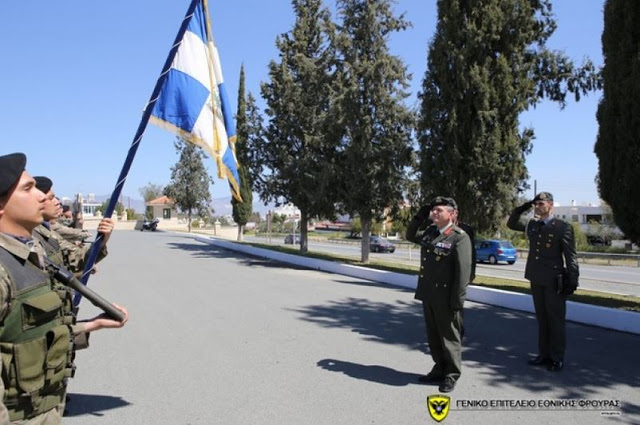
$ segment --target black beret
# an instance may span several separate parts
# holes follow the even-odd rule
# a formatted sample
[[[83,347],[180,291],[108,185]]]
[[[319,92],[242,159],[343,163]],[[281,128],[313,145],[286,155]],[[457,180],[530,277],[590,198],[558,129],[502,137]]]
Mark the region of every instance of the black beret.
[[[42,192],[46,194],[50,191],[53,184],[52,180],[44,176],[35,176],[34,178],[36,182],[36,188]]]
[[[533,200],[533,202],[540,201],[546,201],[553,202],[553,196],[551,193],[547,192],[541,192],[537,194]]]
[[[432,200],[431,204],[432,208],[436,206],[449,206],[455,209],[457,209],[457,205],[456,201],[452,198],[448,197],[438,196]]]
[[[12,154],[0,156],[0,196],[5,195],[17,182],[25,169],[26,163],[26,156],[22,153],[14,153]]]
[[[71,209],[70,206],[65,204],[65,205],[62,206],[62,211],[65,212],[69,211]]]

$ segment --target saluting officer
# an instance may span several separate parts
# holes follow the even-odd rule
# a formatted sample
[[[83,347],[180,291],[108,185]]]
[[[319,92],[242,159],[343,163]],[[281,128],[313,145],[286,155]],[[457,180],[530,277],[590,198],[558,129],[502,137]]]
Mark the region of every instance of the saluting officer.
[[[467,285],[471,281],[472,258],[472,248],[469,236],[459,227],[454,224],[456,203],[452,198],[437,196],[429,206],[421,208],[407,228],[407,239],[421,245],[421,266],[415,298],[422,301],[428,339],[431,355],[435,364],[429,374],[418,377],[421,383],[439,383],[440,392],[449,392],[453,390],[461,374],[461,333],[463,324],[462,315]]]
[[[533,199],[516,208],[510,216],[507,223],[511,230],[524,231],[529,241],[529,252],[524,275],[530,282],[538,328],[538,356],[529,360],[529,364],[535,366],[546,366],[549,371],[559,371],[563,368],[566,343],[565,319],[566,313],[566,298],[575,291],[578,286],[579,269],[576,252],[573,228],[569,223],[551,216],[553,208],[553,195],[548,192],[541,192]],[[527,219],[521,216],[533,206],[535,207],[535,217]]]

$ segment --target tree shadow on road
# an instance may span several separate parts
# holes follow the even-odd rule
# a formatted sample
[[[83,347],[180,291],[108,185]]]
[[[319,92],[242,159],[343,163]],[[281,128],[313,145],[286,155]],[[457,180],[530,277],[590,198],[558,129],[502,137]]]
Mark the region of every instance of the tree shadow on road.
[[[364,298],[348,298],[340,301],[333,301],[325,305],[310,306],[293,310],[303,315],[304,320],[329,328],[341,328],[350,330],[361,335],[365,340],[390,344],[403,345],[410,349],[426,352],[426,336],[421,305],[413,302],[398,301],[394,303],[374,302]]]
[[[89,414],[95,416],[103,416],[103,412],[113,409],[124,407],[132,404],[119,397],[104,395],[70,393],[65,410],[64,417],[71,417],[85,415]]]
[[[237,260],[245,265],[255,267],[278,268],[306,270],[308,268],[280,262],[271,259],[267,259],[251,255],[241,253],[202,243],[197,242],[170,242],[167,244],[170,248],[192,253],[195,258],[208,258],[231,259]]]
[[[528,366],[527,359],[536,354],[537,325],[533,315],[487,305],[468,303],[465,313],[466,334],[463,343],[463,368],[476,369],[484,384],[495,388],[503,387],[507,393],[514,386],[527,390],[539,398],[590,399],[621,399],[623,416],[636,422],[640,413],[640,404],[637,396],[631,397],[640,385],[640,376],[637,358],[640,336],[574,323],[567,323],[568,347],[565,368],[562,372],[552,373],[543,368]],[[348,298],[319,305],[311,305],[296,310],[302,319],[324,327],[348,329],[361,335],[365,340],[403,346],[428,353],[421,305],[415,301],[375,302],[362,298]],[[396,386],[415,381],[415,375],[376,365],[361,365],[333,359],[324,359],[317,364],[324,369],[341,372],[352,377]]]
[[[564,370],[559,373],[552,373],[543,368],[527,366],[527,359],[537,353],[537,326],[534,315],[482,304],[467,303],[465,318],[466,335],[463,344],[463,368],[476,368],[487,386],[504,387],[506,391],[515,386],[526,390],[541,398],[588,399],[622,399],[623,422],[640,423],[640,399],[637,395],[640,387],[640,369],[637,359],[640,336],[574,323],[567,323],[567,350]],[[421,304],[416,301],[376,302],[363,298],[352,297],[319,305],[312,305],[294,310],[305,320],[329,328],[342,328],[360,334],[365,340],[398,345],[428,353]],[[320,360],[318,365],[328,370],[340,371],[355,378],[396,385],[412,379],[412,375],[382,366],[362,365],[331,359]],[[233,252],[197,242],[169,242],[170,247],[191,252],[199,257],[233,258],[255,267],[298,269],[303,268]],[[349,285],[382,286],[386,285],[359,280],[335,279],[336,283]],[[405,289],[389,287],[390,290],[412,292]],[[623,394],[637,394],[632,397]]]

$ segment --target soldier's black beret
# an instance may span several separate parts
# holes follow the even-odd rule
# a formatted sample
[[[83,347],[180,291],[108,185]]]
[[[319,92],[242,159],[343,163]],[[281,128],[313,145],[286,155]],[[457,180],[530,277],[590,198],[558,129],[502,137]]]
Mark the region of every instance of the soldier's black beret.
[[[26,156],[22,153],[14,153],[12,154],[0,156],[0,196],[5,195],[17,182],[25,169],[26,163]]]
[[[553,202],[553,196],[551,193],[547,192],[541,192],[537,194],[533,200],[533,202],[540,201],[544,201]]]
[[[71,209],[70,206],[65,204],[65,205],[62,206],[62,211],[65,212],[69,211]]]
[[[432,200],[431,205],[432,208],[436,206],[449,206],[455,209],[457,209],[457,204],[455,200],[453,198],[449,197],[437,196]]]
[[[36,188],[45,194],[49,192],[53,184],[52,180],[44,176],[35,176],[34,178],[36,182]]]

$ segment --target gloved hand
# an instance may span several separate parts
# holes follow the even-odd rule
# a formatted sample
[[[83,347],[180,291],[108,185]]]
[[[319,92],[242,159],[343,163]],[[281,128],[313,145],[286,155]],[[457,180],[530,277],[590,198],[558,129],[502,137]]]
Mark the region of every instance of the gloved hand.
[[[533,207],[534,202],[535,201],[531,200],[524,203],[516,208],[516,212],[521,213],[522,213]]]
[[[567,296],[572,294],[576,291],[577,287],[577,285],[570,284],[566,284],[563,288],[561,292],[562,295]]]
[[[431,205],[423,205],[418,211],[414,217],[416,220],[423,221],[427,220],[429,217],[431,209]]]

